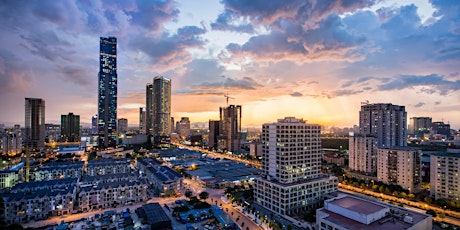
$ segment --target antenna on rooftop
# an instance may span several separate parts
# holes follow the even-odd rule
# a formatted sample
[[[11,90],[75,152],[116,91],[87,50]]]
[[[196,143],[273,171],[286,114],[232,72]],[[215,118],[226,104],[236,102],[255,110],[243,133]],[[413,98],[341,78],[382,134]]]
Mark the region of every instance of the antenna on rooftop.
[[[227,92],[224,96],[225,98],[226,96],[226,100],[227,106],[228,108],[229,99],[236,99],[234,98],[229,96]]]

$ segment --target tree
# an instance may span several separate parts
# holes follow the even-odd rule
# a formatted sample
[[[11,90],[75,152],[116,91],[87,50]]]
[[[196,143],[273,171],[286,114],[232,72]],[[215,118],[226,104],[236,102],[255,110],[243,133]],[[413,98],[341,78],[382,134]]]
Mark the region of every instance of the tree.
[[[401,192],[400,195],[402,198],[406,198],[407,196],[407,194],[405,192]]]
[[[382,184],[379,188],[379,192],[383,193],[385,190],[385,186],[383,185]]]
[[[205,191],[204,191],[200,193],[199,196],[201,200],[205,200],[209,197],[209,193]]]
[[[439,216],[439,218],[443,219],[447,217],[446,216],[445,213],[440,213]]]
[[[426,213],[434,217],[438,216],[437,215],[436,211],[432,210],[434,209],[430,209],[426,211]]]
[[[188,190],[185,192],[185,195],[189,200],[193,195],[192,191]]]
[[[431,198],[427,196],[427,197],[424,198],[424,202],[428,203],[429,204],[433,203],[432,202],[432,199]]]
[[[415,199],[415,195],[412,193],[411,193],[408,195],[408,199],[413,200]]]
[[[189,213],[188,218],[190,222],[194,222],[194,215],[193,214],[190,214]]]

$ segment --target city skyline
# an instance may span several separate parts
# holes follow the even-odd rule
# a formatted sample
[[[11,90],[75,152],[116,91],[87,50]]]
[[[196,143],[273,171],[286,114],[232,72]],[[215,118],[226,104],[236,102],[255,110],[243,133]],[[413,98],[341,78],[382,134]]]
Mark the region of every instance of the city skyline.
[[[225,106],[227,93],[230,97],[229,103],[243,106],[242,126],[259,125],[288,115],[305,119],[309,122],[330,126],[350,127],[359,123],[357,115],[362,102],[379,103],[390,103],[406,107],[407,117],[432,117],[433,122],[442,121],[450,123],[452,128],[460,128],[460,94],[460,53],[456,45],[460,43],[459,1],[354,1],[349,4],[340,2],[276,1],[266,4],[262,1],[232,1],[210,2],[201,1],[99,2],[48,1],[34,2],[1,2],[0,9],[2,19],[0,45],[0,99],[0,125],[24,124],[24,98],[41,98],[47,102],[46,123],[59,124],[60,115],[71,112],[80,115],[81,123],[90,124],[92,116],[97,113],[98,37],[117,36],[118,107],[116,116],[126,118],[132,126],[139,124],[139,107],[145,107],[145,84],[158,74],[172,80],[171,115],[177,118],[189,116],[191,123],[207,121],[219,118],[219,107]]]

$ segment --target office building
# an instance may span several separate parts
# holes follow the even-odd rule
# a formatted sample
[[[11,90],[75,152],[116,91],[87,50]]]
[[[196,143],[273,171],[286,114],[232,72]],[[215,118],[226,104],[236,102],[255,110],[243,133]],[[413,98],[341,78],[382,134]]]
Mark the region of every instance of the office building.
[[[0,146],[1,154],[4,155],[10,156],[14,156],[21,153],[22,149],[22,141],[20,129],[16,129],[9,129],[2,133],[0,130]]]
[[[99,148],[116,147],[117,129],[117,39],[114,37],[106,37],[108,38],[100,37],[100,62],[98,78],[98,124],[99,144]]]
[[[147,134],[147,129],[146,124],[147,120],[146,107],[142,107],[140,108],[139,109],[139,128],[140,134]]]
[[[80,142],[80,117],[79,115],[75,115],[72,113],[67,114],[69,115],[61,115],[61,141],[68,142]]]
[[[236,151],[240,151],[241,147],[241,123],[242,109],[241,105],[231,105],[227,107],[220,107],[220,134],[218,138],[218,147],[220,150],[233,152]]]
[[[155,137],[160,137],[169,136],[171,132],[171,80],[160,76],[158,76],[153,79],[153,84],[148,83],[146,86],[146,106],[147,124],[147,128],[151,134]]]
[[[117,129],[119,133],[126,133],[128,130],[128,120],[125,118],[121,118],[119,119],[118,120],[118,125]]]
[[[404,189],[409,190],[410,193],[415,193],[419,191],[421,187],[421,149],[409,147],[399,147],[395,146],[390,148],[378,148],[377,169],[377,176],[378,180],[387,184],[391,184],[400,185]]]
[[[182,117],[180,121],[178,122],[177,127],[177,132],[181,139],[183,140],[187,139],[190,135],[190,121],[188,117]]]
[[[250,155],[256,157],[261,157],[262,155],[262,146],[263,146],[261,142],[253,142],[251,143],[250,144]]]
[[[324,208],[316,210],[316,224],[315,229],[324,230],[347,230],[351,229],[372,230],[396,229],[421,230],[432,229],[432,219],[431,215],[424,214],[400,207],[381,202],[364,199],[356,196],[346,195],[340,195],[340,196],[324,201]]]
[[[430,155],[430,194],[436,199],[446,199],[458,202],[460,199],[460,179],[459,175],[460,163],[460,151],[457,149],[449,149],[444,153],[434,153]]]
[[[359,126],[360,134],[371,135],[375,136],[377,139],[377,143],[379,147],[407,146],[407,129],[406,131],[407,123],[407,114],[405,110],[405,106],[401,106],[389,104],[363,104],[359,113]]]
[[[23,139],[23,143],[25,148],[32,149],[40,149],[44,148],[45,144],[45,102],[43,99],[35,98],[25,98],[25,127]]]
[[[283,215],[291,215],[309,210],[320,205],[326,194],[337,191],[337,186],[338,182],[337,177],[329,176],[320,174],[321,166],[321,151],[320,126],[315,124],[307,124],[304,120],[291,117],[287,117],[275,123],[268,123],[263,125],[261,138],[262,146],[262,166],[263,176],[255,179],[254,190],[254,199],[256,203],[273,212]]]
[[[220,131],[220,121],[218,120],[209,120],[209,126],[208,143],[208,147],[211,149],[217,150],[218,148],[218,138]]]
[[[432,118],[430,117],[411,117],[410,120],[409,124],[408,135],[410,135],[416,137],[423,137],[425,133],[429,133],[431,128],[432,122]]]
[[[367,174],[377,174],[377,138],[371,135],[357,134],[352,133],[349,138],[349,168],[354,171],[361,172]]]
[[[147,134],[153,134],[153,106],[154,108],[153,101],[153,84],[151,83],[147,83],[146,86],[146,126]]]

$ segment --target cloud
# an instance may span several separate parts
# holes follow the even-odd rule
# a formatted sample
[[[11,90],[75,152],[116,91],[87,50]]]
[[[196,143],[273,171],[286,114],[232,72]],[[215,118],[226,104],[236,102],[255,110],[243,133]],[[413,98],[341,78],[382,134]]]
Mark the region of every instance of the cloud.
[[[424,102],[420,102],[415,105],[414,106],[415,108],[419,108],[425,105],[425,103]]]
[[[299,92],[296,92],[289,94],[294,97],[302,97],[303,95],[303,94]]]
[[[225,89],[235,89],[250,90],[254,90],[261,85],[255,81],[251,78],[247,77],[244,77],[240,79],[234,79],[223,76],[222,75],[223,80],[219,82],[205,83],[200,84],[202,85],[196,86],[196,88],[201,89],[205,88],[208,89],[218,88]]]
[[[333,94],[329,96],[333,97],[337,97],[350,95],[359,94],[363,92],[363,90],[352,90],[345,89],[341,90],[336,90],[331,93]]]
[[[451,81],[447,79],[443,76],[435,74],[432,74],[423,76],[411,75],[402,75],[392,78],[389,82],[379,85],[377,89],[385,91],[392,90],[399,90],[407,88],[410,88],[418,86],[424,86],[432,88],[430,89],[422,89],[423,92],[431,93],[435,91],[441,95],[445,95],[453,91],[460,91],[460,80]]]
[[[2,82],[0,85],[0,95],[8,93],[25,93],[34,86],[36,82],[34,74],[27,68],[28,64],[26,63],[19,64],[21,60],[13,54],[6,50],[0,48],[0,82]]]

